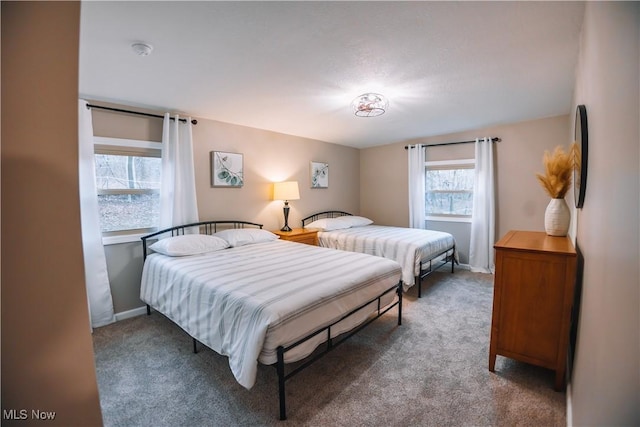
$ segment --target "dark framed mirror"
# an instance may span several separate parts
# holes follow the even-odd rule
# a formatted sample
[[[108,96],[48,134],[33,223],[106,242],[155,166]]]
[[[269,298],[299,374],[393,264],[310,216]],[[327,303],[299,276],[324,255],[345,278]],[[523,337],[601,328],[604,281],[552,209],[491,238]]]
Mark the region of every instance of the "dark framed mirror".
[[[583,105],[577,105],[576,110],[574,136],[576,145],[573,176],[574,186],[574,198],[576,208],[582,208],[584,203],[587,178],[588,146],[588,137],[587,116],[586,107]]]

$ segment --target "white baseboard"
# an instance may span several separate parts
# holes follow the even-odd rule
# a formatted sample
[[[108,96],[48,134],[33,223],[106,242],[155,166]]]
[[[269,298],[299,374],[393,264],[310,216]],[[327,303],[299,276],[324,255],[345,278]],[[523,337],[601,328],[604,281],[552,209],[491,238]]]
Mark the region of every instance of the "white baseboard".
[[[115,314],[116,321],[119,321],[138,316],[145,314],[146,314],[146,306],[142,306],[144,307],[141,307],[126,311],[118,313]]]

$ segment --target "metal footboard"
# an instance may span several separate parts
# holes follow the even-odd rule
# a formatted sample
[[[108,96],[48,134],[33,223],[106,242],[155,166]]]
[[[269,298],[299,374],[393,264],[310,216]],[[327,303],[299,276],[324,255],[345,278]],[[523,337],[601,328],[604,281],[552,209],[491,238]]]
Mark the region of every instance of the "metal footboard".
[[[454,263],[457,263],[455,256],[455,244],[453,247],[446,250],[436,255],[428,260],[422,261],[420,265],[420,274],[415,277],[415,280],[418,285],[418,298],[421,298],[422,290],[422,280],[428,276],[433,272],[439,269],[443,266],[451,262],[451,273],[454,273]],[[444,259],[437,261],[437,264],[434,268],[433,262],[439,258],[444,255]]]
[[[277,346],[277,362],[271,366],[275,367],[278,375],[279,403],[279,412],[280,420],[286,420],[286,401],[285,382],[318,360],[344,342],[349,338],[392,309],[397,306],[398,308],[398,319],[397,324],[402,326],[402,305],[403,291],[402,280],[399,283],[376,297],[361,305],[327,326],[317,330],[286,347],[282,346]],[[301,365],[287,373],[285,367],[284,357],[286,353],[316,336],[324,333],[328,334],[326,342],[317,347],[312,355],[308,356]],[[377,301],[378,306],[377,309],[377,314],[351,330],[338,335],[339,336],[332,336],[332,327],[363,309],[372,303]],[[381,306],[381,299],[390,292],[395,292],[398,296],[397,300],[383,308]],[[197,353],[197,345],[198,341],[192,337],[193,349],[193,353]]]
[[[396,306],[398,306],[398,325],[402,325],[402,280],[397,285],[387,290],[377,297],[365,303],[346,314],[331,324],[314,332],[292,344],[288,346],[279,346],[277,349],[277,363],[273,366],[277,369],[279,392],[279,402],[280,420],[286,420],[286,405],[285,382],[322,357],[372,322],[380,317]],[[284,357],[285,353],[304,343],[314,337],[323,333],[327,333],[327,340],[323,348],[316,354],[308,357],[306,361],[286,374],[285,367]],[[363,309],[377,300],[378,307],[376,315],[355,328],[336,337],[332,336],[331,328],[340,322]],[[393,291],[397,292],[398,298],[394,303],[387,306],[381,312],[381,298]]]

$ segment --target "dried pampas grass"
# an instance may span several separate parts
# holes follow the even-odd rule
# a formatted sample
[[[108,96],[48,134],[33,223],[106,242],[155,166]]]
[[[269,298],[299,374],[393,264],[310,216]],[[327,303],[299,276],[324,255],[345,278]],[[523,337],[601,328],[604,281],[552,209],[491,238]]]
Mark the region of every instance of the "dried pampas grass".
[[[557,146],[552,154],[546,150],[543,157],[543,163],[545,167],[545,174],[535,174],[543,189],[553,198],[564,198],[571,185],[571,181],[576,158],[577,144],[573,143],[568,154],[561,146]]]

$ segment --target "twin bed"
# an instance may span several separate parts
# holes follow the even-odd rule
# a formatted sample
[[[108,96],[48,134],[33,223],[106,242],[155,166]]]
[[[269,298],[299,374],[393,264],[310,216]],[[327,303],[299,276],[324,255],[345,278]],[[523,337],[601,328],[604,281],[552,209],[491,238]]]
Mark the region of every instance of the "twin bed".
[[[401,267],[394,261],[363,254],[343,252],[325,248],[278,240],[274,234],[262,229],[262,225],[241,221],[209,221],[169,228],[143,237],[144,263],[141,286],[141,298],[146,304],[163,314],[187,332],[194,340],[194,352],[197,340],[222,355],[228,356],[231,370],[237,381],[246,388],[251,388],[255,381],[258,363],[276,366],[279,386],[280,419],[286,419],[285,381],[366,325],[394,307],[398,306],[398,325],[401,325],[402,301]],[[284,364],[306,359],[300,366],[287,372]],[[150,245],[150,241],[170,235]]]
[[[403,289],[417,282],[421,294],[421,279],[436,268],[433,263],[439,260],[438,267],[449,261],[454,264],[456,243],[450,235],[424,235],[424,231],[362,224],[363,219],[343,212],[328,211],[303,219],[303,226],[320,226],[322,221],[328,223],[318,235],[321,247],[279,240],[276,235],[262,229],[262,225],[244,221],[208,221],[172,227],[142,237],[144,261],[140,295],[149,313],[152,306],[192,336],[195,353],[198,341],[229,359],[230,369],[238,382],[249,390],[254,384],[259,363],[275,366],[278,375],[280,420],[286,419],[285,382],[371,322],[397,306],[398,310],[398,325],[401,325]],[[301,361],[295,369],[285,364]],[[337,226],[340,218],[350,224]]]
[[[347,251],[363,253],[395,260],[403,267],[402,280],[406,289],[414,284],[418,284],[418,297],[421,297],[423,279],[437,269],[451,261],[451,272],[454,273],[454,263],[458,263],[454,237],[448,233],[430,230],[374,225],[370,219],[350,214],[342,211],[326,211],[317,213],[303,219],[302,224],[303,228],[309,228],[318,229],[318,242],[320,246]]]

